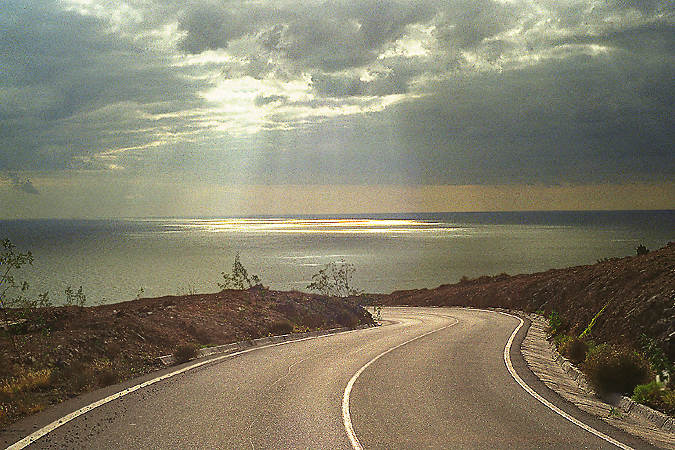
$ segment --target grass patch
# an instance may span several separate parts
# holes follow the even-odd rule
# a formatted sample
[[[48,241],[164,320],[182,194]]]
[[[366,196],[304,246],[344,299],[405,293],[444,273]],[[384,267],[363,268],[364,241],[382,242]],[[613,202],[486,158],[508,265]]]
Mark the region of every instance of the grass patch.
[[[38,392],[44,390],[52,385],[53,374],[51,369],[42,369],[38,370],[26,370],[19,374],[9,378],[0,381],[0,424],[7,423],[13,417],[20,415],[28,415],[37,413],[45,409],[46,404]]]
[[[571,336],[565,336],[560,342],[558,348],[559,352],[569,360],[576,365],[584,362],[589,348],[588,343],[579,338]]]
[[[27,370],[18,375],[0,382],[0,395],[3,397],[8,398],[20,393],[31,392],[51,386],[52,374],[52,369],[42,369],[40,370]]]
[[[651,381],[653,382],[636,386],[631,397],[633,401],[643,404],[657,410],[662,411],[672,416],[675,415],[675,391],[656,381]]]

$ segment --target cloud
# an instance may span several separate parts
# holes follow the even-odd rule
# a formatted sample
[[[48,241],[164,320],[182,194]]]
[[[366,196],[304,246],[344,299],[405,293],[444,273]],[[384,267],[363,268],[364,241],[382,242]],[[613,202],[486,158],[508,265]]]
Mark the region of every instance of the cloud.
[[[306,181],[332,183],[545,183],[663,179],[675,170],[672,153],[673,131],[675,28],[670,2],[657,0],[592,2],[549,0],[504,2],[495,0],[353,1],[214,2],[183,1],[103,2],[5,0],[0,20],[0,168],[24,175],[40,170],[66,178],[73,171],[101,171],[151,178],[159,174],[231,182],[293,183]]]
[[[509,4],[490,0],[454,0],[449,3],[448,8],[443,11],[437,29],[436,38],[445,46],[464,48],[471,48],[477,46],[484,40],[510,28],[517,20],[517,10]]]
[[[270,95],[268,96],[260,95],[255,98],[254,102],[256,106],[262,106],[275,103],[279,103],[287,101],[289,97],[282,95]]]
[[[298,69],[313,68],[331,72],[362,66],[377,59],[382,50],[405,34],[407,25],[429,21],[435,15],[435,8],[431,2],[417,1],[369,0],[360,2],[342,1],[330,1],[318,4],[310,2],[291,2],[277,6],[270,4],[246,4],[240,5],[208,3],[192,5],[180,16],[179,25],[184,34],[179,43],[179,48],[188,53],[196,54],[210,50],[227,49],[233,41],[246,36],[255,36],[262,50],[276,54]]]
[[[189,110],[200,105],[199,89],[204,86],[204,81],[189,78],[192,68],[174,69],[165,55],[138,46],[132,37],[110,31],[109,24],[100,18],[80,15],[75,11],[62,9],[60,1],[34,2],[23,0],[9,0],[1,6],[6,14],[0,14],[0,64],[4,68],[0,75],[0,166],[8,170],[62,170],[77,167],[82,157],[87,158],[116,147],[146,144],[171,127],[170,122],[179,127],[185,122],[178,117],[151,118],[163,113]]]

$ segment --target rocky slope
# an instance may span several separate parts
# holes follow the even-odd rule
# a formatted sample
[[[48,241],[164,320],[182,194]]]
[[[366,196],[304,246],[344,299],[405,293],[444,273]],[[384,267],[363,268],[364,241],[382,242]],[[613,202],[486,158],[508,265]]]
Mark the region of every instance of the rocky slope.
[[[38,411],[51,404],[80,393],[156,370],[161,366],[157,358],[174,352],[179,346],[187,344],[199,345],[222,344],[276,334],[372,324],[372,317],[364,309],[339,299],[297,292],[280,292],[259,288],[245,290],[229,290],[218,293],[141,299],[96,307],[53,307],[34,310],[23,321],[21,311],[9,310],[10,333],[0,328],[0,427],[21,417]]]
[[[505,274],[494,277],[483,277],[433,289],[398,291],[388,295],[377,295],[369,296],[371,302],[386,305],[452,306],[499,307],[517,309],[529,312],[543,311],[547,315],[555,310],[564,320],[564,331],[572,335],[581,333],[600,310],[607,305],[592,329],[592,338],[600,342],[611,342],[636,345],[642,332],[655,339],[666,351],[671,361],[675,359],[675,243],[670,243],[665,247],[641,256],[607,259],[591,265],[552,270],[533,274],[509,276]]]

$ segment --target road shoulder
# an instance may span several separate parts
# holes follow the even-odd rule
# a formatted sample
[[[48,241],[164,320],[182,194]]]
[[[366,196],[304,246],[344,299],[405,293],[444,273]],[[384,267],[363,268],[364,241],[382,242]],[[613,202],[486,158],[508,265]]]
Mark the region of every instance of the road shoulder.
[[[617,407],[607,403],[595,395],[583,378],[577,376],[576,380],[569,375],[558,362],[559,356],[547,339],[547,324],[541,317],[534,315],[528,316],[531,324],[520,346],[520,351],[528,367],[546,386],[583,411],[594,416],[615,427],[640,438],[656,446],[669,449],[675,449],[675,434],[664,430],[648,420],[628,414]]]

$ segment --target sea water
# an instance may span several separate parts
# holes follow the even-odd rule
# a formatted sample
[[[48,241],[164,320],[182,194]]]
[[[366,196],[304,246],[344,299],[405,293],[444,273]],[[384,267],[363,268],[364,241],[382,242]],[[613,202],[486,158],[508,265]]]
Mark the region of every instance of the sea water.
[[[90,304],[118,302],[143,297],[218,291],[221,272],[229,272],[236,253],[250,274],[257,274],[265,285],[274,289],[305,290],[313,275],[327,263],[343,260],[355,267],[354,286],[367,292],[389,292],[400,289],[429,288],[456,282],[463,276],[530,273],[556,268],[593,263],[602,258],[633,255],[639,243],[656,250],[675,238],[675,210],[661,211],[562,212],[511,212],[272,217],[242,218],[163,218],[99,220],[24,220],[0,221],[0,239],[8,238],[22,251],[31,251],[35,259],[32,266],[16,274],[17,279],[29,281],[31,296],[47,290],[55,304],[64,302],[64,288],[82,286]]]

